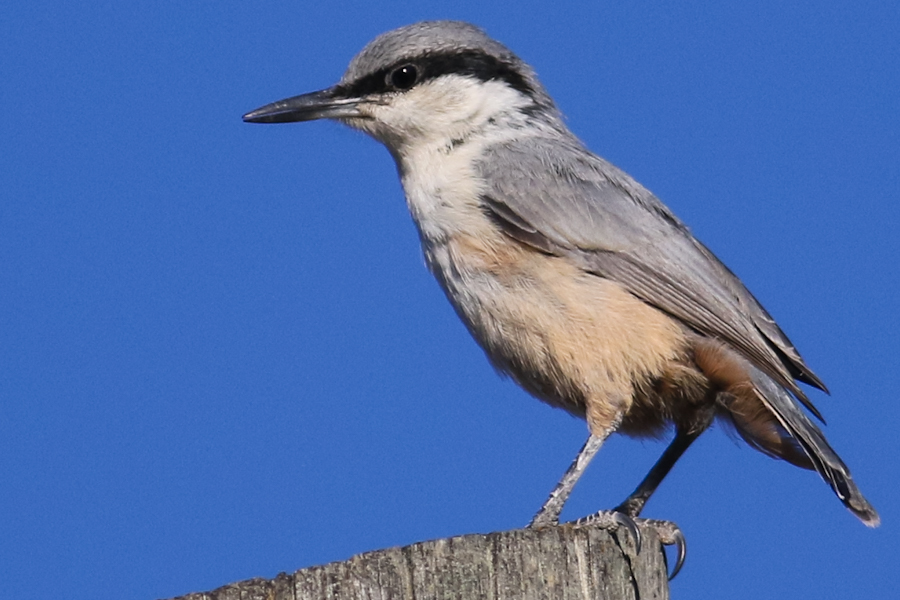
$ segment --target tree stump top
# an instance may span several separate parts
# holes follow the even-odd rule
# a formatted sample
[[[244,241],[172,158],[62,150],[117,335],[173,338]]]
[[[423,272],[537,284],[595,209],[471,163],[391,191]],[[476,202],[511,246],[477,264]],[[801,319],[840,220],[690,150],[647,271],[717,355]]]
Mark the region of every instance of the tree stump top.
[[[636,556],[633,541],[625,530],[608,531],[597,527],[568,525],[538,530],[523,529],[485,534],[470,534],[359,554],[345,561],[302,569],[292,574],[282,573],[273,580],[254,579],[228,585],[211,592],[190,594],[174,600],[461,600],[479,599],[502,600],[583,600],[668,599],[666,557],[655,533],[644,528],[642,551]]]

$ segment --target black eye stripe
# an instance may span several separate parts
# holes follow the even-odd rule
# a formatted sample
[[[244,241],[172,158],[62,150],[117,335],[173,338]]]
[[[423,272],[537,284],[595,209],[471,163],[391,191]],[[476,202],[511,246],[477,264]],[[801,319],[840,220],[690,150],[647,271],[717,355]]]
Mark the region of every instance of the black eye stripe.
[[[396,69],[405,65],[414,65],[419,72],[416,84],[446,75],[453,74],[473,77],[483,81],[501,80],[526,95],[533,95],[534,91],[524,76],[514,69],[512,65],[491,55],[475,51],[430,54],[411,59],[402,60],[386,68],[339,87],[339,93],[347,97],[358,97],[398,90],[390,82],[390,74]]]

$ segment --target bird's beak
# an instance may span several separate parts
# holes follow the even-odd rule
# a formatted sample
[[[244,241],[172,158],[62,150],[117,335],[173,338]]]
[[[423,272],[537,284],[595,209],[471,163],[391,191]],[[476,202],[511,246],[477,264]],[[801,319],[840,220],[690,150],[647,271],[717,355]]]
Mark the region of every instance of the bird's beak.
[[[252,111],[243,116],[243,121],[253,123],[280,123],[306,121],[328,118],[336,119],[351,118],[362,118],[366,116],[359,112],[358,107],[361,101],[357,98],[348,98],[341,95],[339,88],[333,87],[326,89],[293,97],[269,104]]]

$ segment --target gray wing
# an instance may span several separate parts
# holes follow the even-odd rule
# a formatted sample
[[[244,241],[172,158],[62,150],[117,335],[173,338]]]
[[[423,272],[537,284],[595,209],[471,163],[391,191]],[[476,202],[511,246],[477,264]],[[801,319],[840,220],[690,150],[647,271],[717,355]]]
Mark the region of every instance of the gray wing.
[[[564,142],[530,138],[491,147],[478,167],[488,186],[482,198],[485,208],[507,234],[542,251],[571,257],[586,271],[619,282],[635,296],[675,317],[696,331],[729,344],[769,376],[796,395],[820,420],[821,416],[797,386],[796,379],[828,391],[775,322],[739,279],[690,233],[687,229],[657,198],[622,171],[587,151],[574,139]]]

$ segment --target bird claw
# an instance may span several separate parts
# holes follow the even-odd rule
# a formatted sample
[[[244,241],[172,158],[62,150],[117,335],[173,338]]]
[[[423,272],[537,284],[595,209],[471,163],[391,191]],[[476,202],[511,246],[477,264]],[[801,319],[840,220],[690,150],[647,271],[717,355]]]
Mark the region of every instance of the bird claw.
[[[686,557],[687,548],[686,547],[686,540],[680,529],[676,528],[674,543],[677,545],[677,558],[676,563],[672,571],[668,576],[668,580],[671,581],[677,576],[684,564]]]
[[[646,519],[641,519],[643,525],[651,527],[655,530],[663,546],[667,546],[672,545],[676,546],[676,562],[671,572],[668,577],[669,581],[673,580],[678,574],[685,563],[687,550],[685,536],[679,527],[673,522],[669,521]]]
[[[580,526],[590,525],[612,530],[623,526],[629,533],[634,541],[636,553],[640,554],[642,546],[642,536],[640,532],[640,527],[648,527],[653,529],[657,534],[663,546],[676,545],[676,563],[668,577],[670,581],[674,579],[680,571],[684,564],[687,550],[685,537],[680,529],[674,522],[639,518],[634,518],[622,512],[614,511],[601,511],[572,522],[573,525]]]
[[[625,513],[613,510],[605,510],[578,519],[571,523],[577,526],[583,526],[588,525],[598,527],[609,530],[617,529],[623,527],[628,531],[635,544],[636,553],[640,553],[642,546],[642,537],[639,526],[635,520]]]

